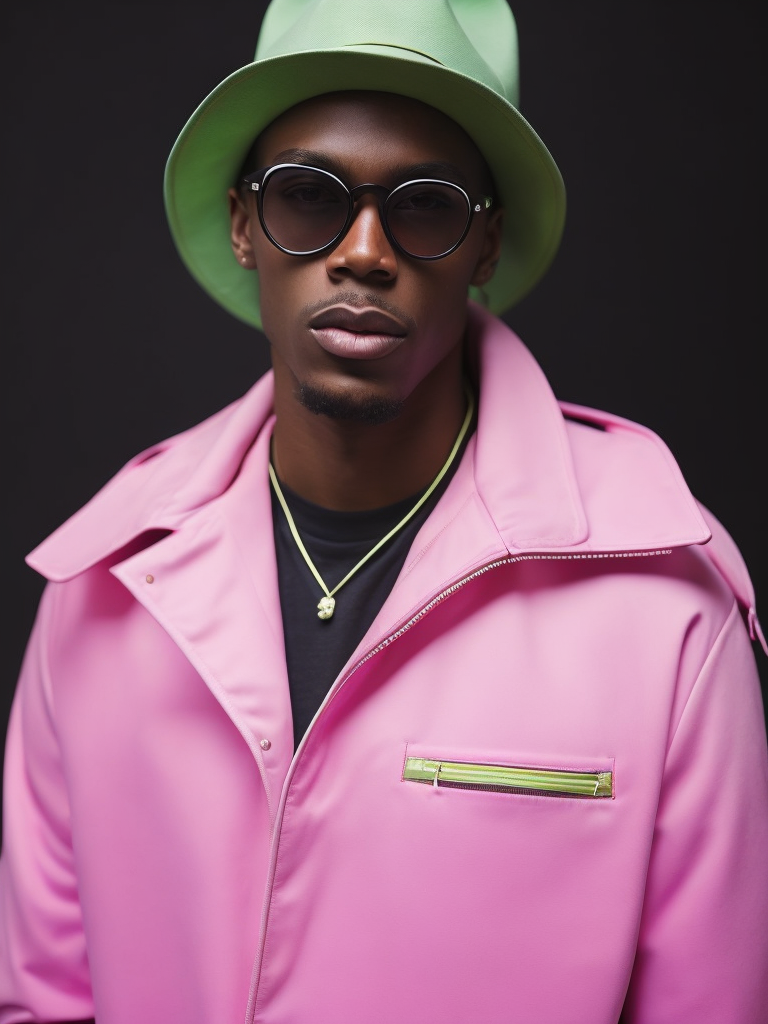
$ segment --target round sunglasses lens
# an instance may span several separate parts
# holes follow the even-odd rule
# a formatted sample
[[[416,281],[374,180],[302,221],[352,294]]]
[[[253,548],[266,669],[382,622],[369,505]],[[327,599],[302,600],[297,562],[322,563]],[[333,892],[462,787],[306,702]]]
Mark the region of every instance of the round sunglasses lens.
[[[463,236],[471,215],[469,202],[464,192],[459,188],[447,183],[429,181],[410,182],[395,190],[388,199],[386,213],[390,232],[402,249],[411,255],[418,257],[436,257],[447,253],[456,246]]]
[[[320,170],[295,166],[287,166],[274,171],[265,182],[262,197],[262,217],[267,231],[278,245],[293,253],[309,253],[323,248],[333,240],[343,228],[348,216],[349,204],[348,193],[334,177]]]

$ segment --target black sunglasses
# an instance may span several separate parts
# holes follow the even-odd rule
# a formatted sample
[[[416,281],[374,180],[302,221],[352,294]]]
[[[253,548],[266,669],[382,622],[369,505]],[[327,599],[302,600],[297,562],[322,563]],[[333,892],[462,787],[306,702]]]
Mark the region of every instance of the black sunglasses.
[[[258,214],[266,235],[277,248],[290,255],[303,256],[315,255],[333,247],[343,238],[353,221],[355,201],[365,193],[376,193],[382,226],[390,243],[403,254],[417,259],[434,260],[447,256],[460,246],[467,234],[474,214],[490,209],[494,200],[487,195],[472,199],[464,189],[451,182],[433,179],[422,179],[405,182],[391,190],[377,184],[361,184],[350,189],[338,177],[326,170],[299,164],[276,164],[262,169],[242,179],[241,186],[256,194]]]

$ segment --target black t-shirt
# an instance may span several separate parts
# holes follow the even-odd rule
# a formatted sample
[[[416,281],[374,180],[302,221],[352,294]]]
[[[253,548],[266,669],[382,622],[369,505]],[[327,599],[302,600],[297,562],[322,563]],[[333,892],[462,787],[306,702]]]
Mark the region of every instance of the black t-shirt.
[[[320,620],[317,605],[323,593],[297,546],[273,487],[272,507],[279,587],[294,726],[294,742],[297,746],[334,680],[371,624],[396,581],[415,536],[445,490],[460,461],[469,436],[469,431],[447,474],[417,513],[334,595],[336,604],[332,619]],[[330,591],[415,505],[423,491],[385,508],[356,512],[329,510],[302,499],[280,482],[280,486],[300,536],[320,576]]]

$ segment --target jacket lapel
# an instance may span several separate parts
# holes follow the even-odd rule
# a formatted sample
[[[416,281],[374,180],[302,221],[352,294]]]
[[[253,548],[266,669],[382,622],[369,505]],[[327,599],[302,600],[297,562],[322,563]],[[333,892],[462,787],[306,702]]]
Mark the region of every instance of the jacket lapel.
[[[265,485],[271,428],[265,427],[241,466],[240,472],[225,493],[189,515],[175,532],[110,569],[159,622],[186,655],[243,736],[259,766],[266,787],[272,816],[275,812],[282,784],[293,754],[292,720],[283,639],[269,493]],[[269,741],[268,753],[262,749],[261,741]]]

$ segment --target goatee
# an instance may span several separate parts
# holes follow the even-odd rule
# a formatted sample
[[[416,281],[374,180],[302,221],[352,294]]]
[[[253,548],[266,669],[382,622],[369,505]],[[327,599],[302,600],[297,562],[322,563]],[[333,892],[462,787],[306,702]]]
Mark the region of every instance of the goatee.
[[[299,384],[297,395],[301,404],[311,412],[334,419],[350,421],[368,425],[380,425],[394,420],[402,411],[403,401],[371,397],[357,398],[350,394],[331,392],[308,383]]]

